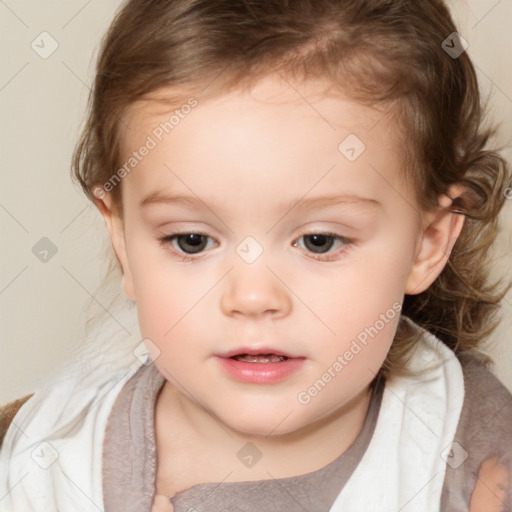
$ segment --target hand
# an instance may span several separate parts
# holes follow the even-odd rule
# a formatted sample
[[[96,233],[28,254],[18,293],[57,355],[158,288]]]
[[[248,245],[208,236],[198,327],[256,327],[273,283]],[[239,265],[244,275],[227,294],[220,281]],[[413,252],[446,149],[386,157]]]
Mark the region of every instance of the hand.
[[[156,495],[154,499],[152,508],[150,512],[173,512],[173,507],[169,497],[162,495]]]
[[[470,503],[470,512],[502,512],[503,504],[506,498],[506,494],[512,483],[512,476],[506,467],[500,463],[498,456],[486,460],[481,464],[477,478],[477,482],[473,491]]]

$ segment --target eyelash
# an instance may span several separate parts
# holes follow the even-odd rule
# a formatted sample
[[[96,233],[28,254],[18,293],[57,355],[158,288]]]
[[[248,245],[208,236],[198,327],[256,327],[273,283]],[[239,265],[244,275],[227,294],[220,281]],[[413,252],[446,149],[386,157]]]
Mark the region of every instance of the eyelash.
[[[201,258],[204,253],[204,250],[194,255],[181,252],[177,250],[173,247],[173,242],[177,237],[192,234],[202,236],[208,239],[212,238],[203,233],[197,232],[178,232],[159,236],[158,240],[165,249],[181,259],[179,260],[186,262]],[[328,237],[340,242],[343,244],[342,249],[334,253],[336,257],[343,255],[352,248],[353,244],[352,240],[331,232],[306,232],[298,237],[297,241],[304,237],[315,235],[320,235]],[[335,260],[335,258],[328,258],[315,256],[311,256],[313,259],[326,262]],[[297,247],[297,242],[294,242],[293,246]],[[310,253],[313,254],[322,254],[320,253]]]

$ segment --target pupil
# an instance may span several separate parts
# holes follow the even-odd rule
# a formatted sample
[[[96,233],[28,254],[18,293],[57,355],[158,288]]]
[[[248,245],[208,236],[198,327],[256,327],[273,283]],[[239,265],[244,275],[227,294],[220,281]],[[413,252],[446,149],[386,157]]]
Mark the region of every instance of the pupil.
[[[197,241],[198,243],[200,240],[200,235],[194,234],[189,234],[188,236],[189,240],[192,240],[192,244],[190,245],[197,245]],[[196,243],[194,243],[194,239],[196,242]]]
[[[333,243],[333,239],[330,235],[316,234],[309,235],[305,238],[306,242],[305,245],[308,246],[308,240],[311,240],[312,246],[307,248],[315,252],[320,253],[319,248],[322,249],[328,250],[332,247]],[[322,247],[326,245],[327,243],[327,247]]]
[[[189,252],[193,253],[198,252],[203,249],[205,244],[203,239],[203,235],[196,234],[190,233],[192,234],[181,235],[178,239],[178,244],[183,251],[187,252],[187,245],[189,246],[188,249],[193,248]]]

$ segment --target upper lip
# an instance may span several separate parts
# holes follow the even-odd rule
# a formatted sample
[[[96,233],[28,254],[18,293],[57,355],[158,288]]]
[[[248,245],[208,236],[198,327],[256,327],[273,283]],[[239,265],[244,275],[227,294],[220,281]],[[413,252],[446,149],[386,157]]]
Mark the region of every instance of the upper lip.
[[[259,347],[255,348],[251,347],[240,347],[224,353],[216,354],[220,357],[225,358],[229,358],[236,355],[248,354],[249,355],[274,354],[278,356],[284,356],[288,358],[293,358],[302,357],[291,354],[269,347]]]

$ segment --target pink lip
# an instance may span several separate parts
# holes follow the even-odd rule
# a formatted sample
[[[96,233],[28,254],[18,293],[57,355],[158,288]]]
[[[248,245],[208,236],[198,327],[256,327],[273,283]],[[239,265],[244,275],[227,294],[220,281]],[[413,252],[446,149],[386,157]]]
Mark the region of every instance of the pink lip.
[[[215,354],[219,357],[225,358],[229,358],[235,355],[247,354],[251,355],[270,354],[274,354],[280,356],[285,356],[291,359],[293,358],[300,357],[280,351],[270,347],[259,347],[255,348],[247,347],[240,347],[222,354]],[[267,364],[266,362],[262,364]]]
[[[259,384],[273,384],[283,380],[300,370],[305,360],[305,357],[291,358],[279,362],[259,363],[251,363],[216,355],[215,357],[219,362],[222,369],[227,375],[236,380],[241,382]],[[258,351],[257,354],[268,354],[273,353],[277,355],[287,355],[285,354],[280,354],[275,351]],[[237,351],[233,355],[249,352],[243,352]]]

